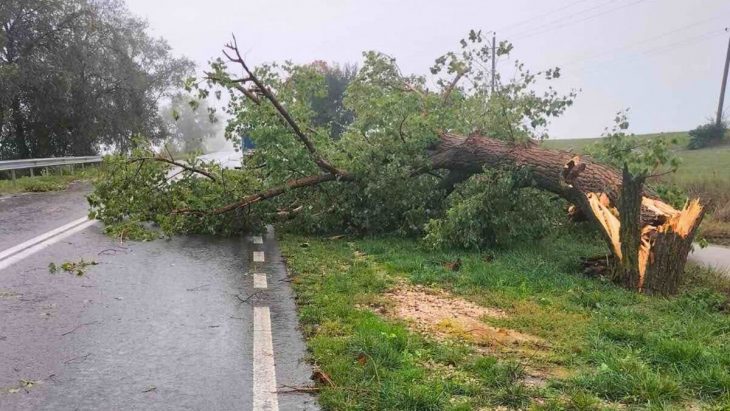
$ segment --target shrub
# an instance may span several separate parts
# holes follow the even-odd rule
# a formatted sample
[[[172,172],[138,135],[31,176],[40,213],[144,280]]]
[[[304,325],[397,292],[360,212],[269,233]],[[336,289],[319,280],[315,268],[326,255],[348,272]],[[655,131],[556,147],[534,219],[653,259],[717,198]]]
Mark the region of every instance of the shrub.
[[[688,148],[692,150],[707,147],[721,142],[725,135],[727,128],[724,123],[716,124],[718,123],[707,123],[694,129],[689,132],[690,138]]]
[[[425,242],[430,246],[436,248],[450,248],[483,249],[538,238],[548,233],[559,217],[560,208],[550,203],[550,198],[547,194],[530,187],[530,178],[525,170],[487,170],[462,183],[449,198],[445,215],[441,218],[433,219],[427,224]]]

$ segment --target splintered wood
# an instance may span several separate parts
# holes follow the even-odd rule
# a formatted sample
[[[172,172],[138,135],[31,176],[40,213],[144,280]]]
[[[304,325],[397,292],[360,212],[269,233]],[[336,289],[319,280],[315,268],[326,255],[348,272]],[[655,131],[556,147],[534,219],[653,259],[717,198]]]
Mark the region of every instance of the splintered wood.
[[[657,240],[658,236],[673,236],[678,237],[675,242],[676,249],[668,251],[679,254],[686,253],[696,230],[702,218],[704,210],[698,199],[688,202],[682,210],[678,210],[660,200],[643,196],[641,206],[656,215],[654,221],[641,227],[641,239],[639,249],[639,282],[636,287],[640,290],[644,289],[647,270],[655,263]],[[601,225],[606,235],[610,240],[612,252],[619,262],[622,257],[620,231],[621,223],[618,209],[612,206],[609,197],[604,193],[589,192],[586,196],[593,214]],[[683,269],[686,254],[681,257],[682,261],[675,260],[675,264],[682,264],[675,269]],[[668,247],[668,242],[664,241],[660,243]],[[654,274],[661,275],[661,271]],[[664,269],[672,268],[668,266]],[[682,244],[683,240],[686,244]]]

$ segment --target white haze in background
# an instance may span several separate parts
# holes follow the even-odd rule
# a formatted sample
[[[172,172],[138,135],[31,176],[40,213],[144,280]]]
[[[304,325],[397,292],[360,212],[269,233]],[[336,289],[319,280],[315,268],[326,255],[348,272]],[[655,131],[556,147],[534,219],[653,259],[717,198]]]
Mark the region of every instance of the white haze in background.
[[[513,74],[514,59],[521,59],[531,71],[557,66],[564,67],[563,76],[555,85],[558,90],[582,89],[574,105],[550,127],[550,135],[565,138],[591,137],[600,135],[619,109],[631,107],[631,129],[639,133],[665,131],[687,130],[705,121],[716,109],[727,41],[723,28],[730,24],[730,0],[459,0],[206,0],[126,0],[131,11],[149,20],[153,33],[165,37],[176,52],[191,57],[202,70],[209,60],[220,56],[221,48],[234,32],[242,49],[252,65],[263,62],[291,60],[296,63],[308,63],[314,60],[360,63],[362,50],[378,50],[396,57],[404,73],[426,73],[436,57],[455,48],[469,29],[496,30],[498,40],[511,40],[516,47],[512,57],[498,62],[498,69],[505,78]]]
[[[205,149],[205,153],[224,152],[228,152],[235,151],[234,143],[226,139],[225,139],[223,130],[214,137],[204,141]]]

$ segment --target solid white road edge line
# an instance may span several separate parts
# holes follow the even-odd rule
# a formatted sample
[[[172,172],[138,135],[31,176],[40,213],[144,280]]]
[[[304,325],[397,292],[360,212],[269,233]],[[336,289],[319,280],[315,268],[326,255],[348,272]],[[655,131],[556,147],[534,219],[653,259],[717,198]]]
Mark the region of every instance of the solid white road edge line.
[[[254,306],[253,325],[254,323],[253,338],[253,411],[278,411],[278,397],[276,391],[276,377],[271,327],[270,312],[269,307],[263,306]]]
[[[265,273],[255,273],[254,272],[253,277],[254,288],[259,289],[266,289],[267,287],[267,278]]]
[[[263,240],[262,236],[253,236],[252,239],[253,244],[263,244]]]
[[[90,226],[96,223],[96,220],[88,220],[72,227],[51,237],[47,237],[45,240],[16,253],[0,261],[0,270],[4,269],[23,259],[28,257],[52,245],[69,236],[81,231]]]
[[[72,228],[88,220],[88,217],[83,217],[69,223],[28,240],[10,248],[0,252],[0,261],[10,256],[48,239],[56,235]]]
[[[254,251],[253,254],[253,261],[255,262],[259,262],[263,263],[265,260],[264,252],[262,251]]]

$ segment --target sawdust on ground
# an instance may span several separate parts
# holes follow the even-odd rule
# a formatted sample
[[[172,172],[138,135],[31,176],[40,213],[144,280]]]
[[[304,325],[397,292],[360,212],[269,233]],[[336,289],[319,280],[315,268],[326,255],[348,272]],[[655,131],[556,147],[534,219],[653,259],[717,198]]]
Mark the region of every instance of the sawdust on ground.
[[[452,295],[444,291],[431,289],[426,287],[401,284],[386,294],[386,298],[392,303],[386,314],[405,320],[415,329],[439,339],[460,339],[494,351],[505,352],[518,352],[527,349],[532,351],[536,348],[546,346],[545,342],[537,337],[506,328],[495,327],[487,324],[482,320],[492,318],[496,319],[508,317],[506,313],[499,309],[483,307]]]

